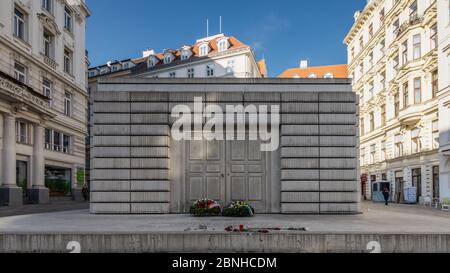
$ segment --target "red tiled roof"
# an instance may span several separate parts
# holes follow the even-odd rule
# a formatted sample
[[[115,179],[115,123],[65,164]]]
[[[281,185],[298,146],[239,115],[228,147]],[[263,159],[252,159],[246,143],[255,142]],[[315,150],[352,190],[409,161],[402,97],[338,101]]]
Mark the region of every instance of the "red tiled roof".
[[[300,68],[292,68],[286,70],[277,77],[280,78],[308,78],[311,74],[315,74],[317,78],[322,78],[328,73],[332,73],[334,78],[348,78],[348,64],[337,64],[339,65],[318,66],[314,67]]]

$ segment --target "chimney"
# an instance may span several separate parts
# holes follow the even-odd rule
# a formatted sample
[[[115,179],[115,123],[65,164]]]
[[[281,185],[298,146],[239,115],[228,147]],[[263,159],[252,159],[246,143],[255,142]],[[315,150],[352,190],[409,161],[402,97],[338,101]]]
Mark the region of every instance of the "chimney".
[[[152,49],[146,49],[145,51],[144,49],[142,56],[143,54],[143,58],[145,58],[151,55],[154,55],[155,53],[156,52]]]
[[[308,67],[308,61],[306,60],[301,60],[300,63],[300,68],[302,68],[303,69]]]

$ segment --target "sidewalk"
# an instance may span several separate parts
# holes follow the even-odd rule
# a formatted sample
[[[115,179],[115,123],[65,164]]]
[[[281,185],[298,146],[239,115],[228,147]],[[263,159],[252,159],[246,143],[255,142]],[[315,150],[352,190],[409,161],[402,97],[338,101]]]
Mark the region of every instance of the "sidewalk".
[[[89,202],[78,202],[72,201],[68,202],[54,202],[50,204],[30,205],[25,205],[18,207],[0,206],[0,217],[16,216],[21,215],[39,214],[43,213],[56,212],[68,211],[77,210],[84,210],[89,208]]]

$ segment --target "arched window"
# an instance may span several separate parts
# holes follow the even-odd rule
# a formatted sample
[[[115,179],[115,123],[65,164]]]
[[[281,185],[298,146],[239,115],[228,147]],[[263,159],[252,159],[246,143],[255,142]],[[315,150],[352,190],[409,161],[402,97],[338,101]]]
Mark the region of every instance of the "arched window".
[[[204,56],[208,55],[209,51],[208,53],[209,49],[208,51],[208,45],[206,44],[204,44],[200,46],[199,50],[199,54],[200,56]]]
[[[334,75],[333,74],[329,72],[330,73],[326,73],[324,76],[324,78],[334,78]]]
[[[228,48],[228,44],[227,40],[223,39],[224,40],[220,40],[218,44],[218,51],[221,52],[226,51]]]

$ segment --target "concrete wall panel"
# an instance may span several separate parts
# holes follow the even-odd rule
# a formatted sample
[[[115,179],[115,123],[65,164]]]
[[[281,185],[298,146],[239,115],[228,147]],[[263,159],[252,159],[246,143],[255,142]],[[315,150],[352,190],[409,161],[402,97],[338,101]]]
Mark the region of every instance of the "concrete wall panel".
[[[281,208],[281,212],[285,214],[317,214],[320,212],[320,208],[318,203],[309,203],[311,204],[306,203],[300,204],[302,203],[282,203]]]
[[[319,191],[320,187],[319,186],[320,181],[282,181],[281,184],[281,191],[283,192],[294,191]]]

